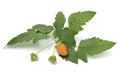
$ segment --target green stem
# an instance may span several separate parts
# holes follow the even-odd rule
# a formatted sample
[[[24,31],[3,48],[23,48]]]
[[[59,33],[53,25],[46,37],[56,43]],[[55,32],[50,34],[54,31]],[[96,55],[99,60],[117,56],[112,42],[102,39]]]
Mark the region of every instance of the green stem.
[[[55,50],[55,46],[54,49],[53,54],[54,56]]]
[[[51,43],[51,44],[47,46],[40,49],[36,54],[37,54],[46,48],[50,47],[52,45],[56,43]]]

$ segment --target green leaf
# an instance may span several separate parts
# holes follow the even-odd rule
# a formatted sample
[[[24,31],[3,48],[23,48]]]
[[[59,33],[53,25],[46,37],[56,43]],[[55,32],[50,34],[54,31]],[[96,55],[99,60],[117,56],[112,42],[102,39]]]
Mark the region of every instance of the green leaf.
[[[78,47],[77,54],[78,59],[80,59],[85,62],[88,62],[87,57],[87,53],[85,52],[88,52],[83,50],[85,49],[81,47]],[[78,45],[80,46],[80,44]]]
[[[29,40],[33,40],[33,43],[35,43],[39,40],[44,39],[46,39],[50,37],[46,34],[50,33],[53,29],[53,27],[51,26],[47,26],[42,24],[38,24],[34,26],[33,27],[32,29],[28,29],[27,32],[25,32],[15,37],[9,41],[7,45],[13,45],[17,43],[26,42],[31,41]]]
[[[50,37],[49,36],[43,33],[38,33],[34,36],[33,43],[35,43],[40,40],[42,39],[46,39]]]
[[[32,40],[35,34],[35,33],[32,29],[28,29],[28,32],[25,32],[15,37],[9,41],[7,45],[13,45],[17,43],[24,42],[26,42]]]
[[[59,37],[60,41],[61,41],[67,45],[71,46],[75,46],[75,41],[73,33],[68,29],[67,28],[63,29],[64,25],[64,24],[66,20],[63,13],[62,12],[58,12],[56,16],[54,24],[53,24],[55,28],[55,31],[53,35],[54,35],[54,38]]]
[[[75,46],[76,44],[76,40],[75,42],[74,36],[71,31],[66,28],[64,29],[57,29],[57,34],[61,41],[68,46]]]
[[[78,58],[84,61],[85,62],[87,62],[87,55],[92,55],[90,56],[96,55],[102,53],[102,52],[107,50],[111,48],[115,45],[115,42],[111,42],[111,41],[104,40],[97,38],[94,37],[89,39],[83,40],[81,41],[78,47],[77,54]]]
[[[56,16],[55,21],[53,24],[55,28],[63,28],[66,20],[64,15],[61,11],[59,12],[58,12]]]
[[[29,40],[33,40],[33,43],[37,42],[39,40],[43,39],[47,39],[48,37],[48,35],[43,33],[38,33],[32,29],[28,29],[27,32],[25,32],[11,39],[7,44],[8,45],[13,45],[17,43],[26,42],[31,41]]]
[[[75,49],[71,47],[66,48],[68,49],[68,53],[67,57],[64,57],[66,61],[70,61],[74,63],[78,64],[78,60]]]
[[[41,33],[45,33],[46,34],[51,32],[52,30],[53,32],[53,27],[51,26],[47,26],[42,24],[38,24],[34,26],[33,27],[33,28],[36,32]]]
[[[74,34],[76,34],[80,31],[84,29],[80,26],[82,26],[86,24],[86,22],[87,22],[93,18],[96,13],[97,12],[91,11],[85,11],[83,12],[77,12],[70,15],[68,21],[70,30],[74,32]]]
[[[55,39],[58,37],[56,30],[54,30],[53,35]]]

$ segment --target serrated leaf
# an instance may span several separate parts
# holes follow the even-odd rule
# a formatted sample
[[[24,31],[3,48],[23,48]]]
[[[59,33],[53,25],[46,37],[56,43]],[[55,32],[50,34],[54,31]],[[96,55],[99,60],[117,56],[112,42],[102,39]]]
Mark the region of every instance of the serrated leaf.
[[[54,30],[53,35],[55,39],[58,37],[56,30]]]
[[[78,64],[78,60],[75,49],[71,47],[69,47],[67,48],[68,52],[68,56],[64,57],[66,59],[64,60],[70,61],[74,63]]]
[[[67,45],[71,46],[75,46],[75,41],[73,33],[68,29],[64,28],[66,29],[63,29],[64,25],[64,24],[66,20],[63,13],[62,12],[58,12],[56,16],[54,24],[53,24],[55,28],[54,37],[59,37],[60,41],[61,41]]]
[[[35,43],[40,40],[42,39],[46,39],[50,37],[49,36],[43,33],[37,33],[34,38],[33,41],[33,43]]]
[[[77,50],[77,57],[78,57],[78,59],[81,59],[82,61],[84,61],[84,62],[88,62],[88,60],[87,60],[87,53],[84,51],[84,48],[81,47],[78,47],[78,50]],[[82,49],[83,49],[83,50]],[[82,50],[82,51],[81,51]]]
[[[68,46],[75,46],[76,44],[76,40],[75,42],[74,36],[71,31],[65,28],[66,29],[57,29],[57,34],[61,41],[67,45]]]
[[[68,21],[70,30],[74,32],[74,34],[76,34],[80,31],[84,29],[80,26],[82,26],[86,24],[86,22],[87,22],[93,18],[96,13],[97,12],[91,11],[85,11],[83,12],[77,12],[70,15]]]
[[[34,25],[33,28],[36,32],[41,33],[46,33],[44,34],[50,33],[53,29],[53,27],[52,26],[48,26],[41,24],[36,24],[38,25]]]
[[[25,32],[15,37],[8,42],[7,45],[13,45],[17,43],[26,42],[32,40],[35,34],[35,33],[32,29],[28,29],[28,32]]]
[[[28,29],[27,32],[25,32],[11,39],[7,44],[8,45],[13,45],[17,43],[26,42],[31,41],[29,40],[33,40],[33,43],[37,42],[39,40],[43,39],[47,39],[48,37],[48,35],[43,33],[38,33],[32,29]]]
[[[87,62],[87,55],[92,55],[90,56],[96,55],[102,53],[102,52],[107,50],[111,48],[115,45],[115,42],[111,42],[111,41],[104,40],[97,38],[94,37],[89,39],[83,40],[81,41],[78,47],[77,54],[78,58],[84,61],[85,62]]]
[[[57,13],[55,20],[54,24],[53,22],[54,27],[62,29],[60,28],[63,28],[66,20],[64,15],[61,11]]]

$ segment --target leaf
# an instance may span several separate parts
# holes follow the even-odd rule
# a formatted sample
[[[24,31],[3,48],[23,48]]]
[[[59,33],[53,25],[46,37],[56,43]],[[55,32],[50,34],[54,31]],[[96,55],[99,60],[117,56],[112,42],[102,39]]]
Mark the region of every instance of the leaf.
[[[15,37],[9,41],[7,45],[13,45],[17,43],[26,42],[31,41],[29,40],[33,40],[33,43],[35,43],[39,40],[44,39],[46,39],[50,37],[46,34],[50,33],[53,29],[53,27],[51,26],[47,26],[42,24],[38,24],[34,26],[33,27],[32,29],[28,29],[27,32],[25,32]]]
[[[102,52],[107,50],[111,48],[115,45],[115,42],[111,42],[111,41],[104,40],[97,38],[94,37],[89,39],[83,40],[81,41],[78,47],[77,54],[78,58],[84,61],[85,62],[87,62],[87,55],[92,55],[90,56],[96,55],[102,53]]]
[[[80,59],[85,62],[88,62],[87,57],[87,53],[85,52],[88,52],[83,50],[85,49],[81,47],[78,47],[77,54],[78,59]],[[80,46],[80,44],[78,45]]]
[[[71,47],[66,48],[68,49],[68,56],[66,57],[64,57],[66,61],[70,61],[74,63],[78,64],[78,60],[75,49]]]
[[[61,11],[57,13],[55,20],[54,24],[53,22],[54,27],[59,28],[63,28],[66,20],[64,15]]]
[[[38,33],[36,32],[32,29],[28,29],[27,32],[25,32],[11,39],[7,44],[8,45],[13,45],[17,43],[26,42],[31,41],[29,40],[33,40],[33,43],[37,42],[39,40],[43,39],[47,39],[48,38],[47,34],[42,33]]]
[[[8,42],[7,45],[14,45],[14,44],[22,42],[26,42],[32,40],[35,34],[35,33],[32,29],[28,29],[28,32],[25,32],[15,37]]]
[[[41,24],[36,24],[38,25],[34,25],[33,28],[36,32],[48,34],[46,33],[51,33],[49,32],[53,31],[53,27],[52,26],[48,26]]]
[[[87,21],[88,23],[89,19],[90,21],[92,17],[93,18],[96,13],[97,12],[91,11],[85,11],[83,12],[77,12],[70,15],[68,21],[69,25],[69,29],[75,33],[73,34],[76,34],[80,31],[84,29],[80,26],[82,26],[85,25]]]
[[[53,35],[55,39],[58,37],[56,30],[54,30]]]
[[[35,43],[40,40],[42,39],[46,39],[50,37],[49,36],[43,33],[38,33],[34,36],[33,43]]]
[[[57,29],[57,34],[61,41],[67,45],[68,46],[75,46],[76,44],[76,40],[75,42],[74,36],[71,31],[66,28],[64,29]]]
[[[54,38],[59,37],[60,41],[61,41],[67,45],[71,46],[75,46],[75,41],[73,33],[68,29],[67,28],[63,29],[65,21],[66,20],[63,13],[62,12],[58,12],[56,16],[54,24],[53,24],[55,28],[54,37],[56,37]]]

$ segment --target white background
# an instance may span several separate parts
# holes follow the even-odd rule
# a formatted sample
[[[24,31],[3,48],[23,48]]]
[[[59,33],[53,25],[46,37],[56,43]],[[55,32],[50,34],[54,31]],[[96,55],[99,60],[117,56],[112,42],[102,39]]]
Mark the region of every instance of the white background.
[[[120,80],[120,28],[119,30],[120,24],[120,15],[119,0],[0,0],[0,53],[0,80]],[[103,39],[113,41],[118,43],[111,49],[107,51],[100,55],[88,58],[89,63],[85,63],[80,60],[79,59],[79,64],[74,64],[70,62],[62,60],[56,53],[57,59],[57,64],[53,65],[48,62],[48,57],[52,54],[54,45],[47,49],[43,51],[39,54],[39,61],[37,62],[31,62],[30,59],[30,54],[31,52],[35,52],[41,48],[39,47],[43,47],[45,43],[44,41],[36,44],[35,45],[31,44],[27,44],[22,46],[16,47],[18,46],[3,49],[4,47],[10,39],[19,34],[25,31],[29,28],[36,24],[46,24],[51,25],[54,21],[55,16],[58,11],[62,11],[65,15],[67,17],[72,13],[78,11],[84,11],[89,10],[96,11],[97,13],[93,19],[84,26],[84,30],[80,32],[80,34],[76,36],[77,43],[78,45],[78,41],[95,36]],[[52,41],[48,40],[46,40],[50,42]]]

